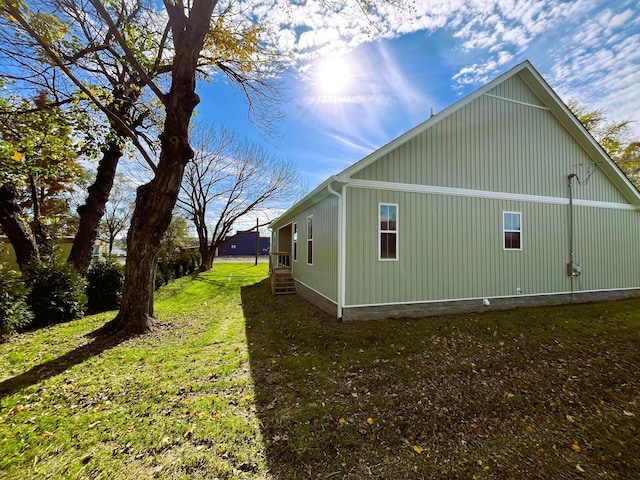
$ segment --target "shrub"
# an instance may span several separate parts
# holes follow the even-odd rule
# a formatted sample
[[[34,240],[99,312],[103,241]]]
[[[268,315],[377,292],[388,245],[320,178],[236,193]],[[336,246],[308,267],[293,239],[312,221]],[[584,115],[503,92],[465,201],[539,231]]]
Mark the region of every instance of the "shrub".
[[[121,302],[125,276],[124,271],[124,266],[112,259],[100,258],[93,261],[88,270],[87,275],[87,307],[90,312],[100,312],[118,309]]]
[[[156,279],[160,278],[161,286],[166,284],[175,279],[174,266],[173,258],[169,256],[165,255],[158,260],[156,271]]]
[[[0,262],[0,338],[4,337],[18,328],[26,325],[32,320],[33,316],[29,310],[26,301],[28,290],[22,279],[21,275]]]
[[[167,284],[167,282],[163,274],[160,270],[156,270],[155,286],[155,290],[157,290],[161,287]]]
[[[182,269],[184,275],[188,275],[198,269],[201,263],[201,256],[199,250],[195,249],[184,249],[178,254],[177,258],[177,262]]]
[[[158,261],[157,266],[155,288],[157,289],[175,279],[188,275],[196,270],[201,265],[201,257],[199,251],[194,249],[184,249],[171,252],[165,252],[160,255]]]
[[[84,282],[72,266],[60,260],[53,260],[46,262],[38,262],[25,267],[24,272],[26,284],[31,290],[26,301],[34,315],[33,326],[42,326],[69,321],[79,318],[83,315],[86,307],[86,298]]]

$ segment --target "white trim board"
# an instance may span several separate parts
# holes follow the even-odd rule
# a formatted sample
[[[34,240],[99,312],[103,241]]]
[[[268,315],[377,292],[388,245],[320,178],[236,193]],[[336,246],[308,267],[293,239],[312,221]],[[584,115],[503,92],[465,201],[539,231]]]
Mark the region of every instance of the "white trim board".
[[[425,194],[433,194],[453,196],[516,201],[534,203],[540,203],[560,205],[569,205],[569,198],[557,197],[479,190],[437,186],[367,180],[351,179],[346,187],[359,188],[364,188]],[[640,210],[639,206],[628,204],[589,200],[574,199],[572,203],[576,206],[624,210]]]

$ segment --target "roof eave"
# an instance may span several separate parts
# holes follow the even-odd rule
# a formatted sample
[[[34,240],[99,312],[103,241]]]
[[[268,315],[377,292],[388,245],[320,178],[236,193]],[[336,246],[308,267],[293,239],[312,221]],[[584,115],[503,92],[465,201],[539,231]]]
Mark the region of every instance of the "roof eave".
[[[334,174],[318,186],[281,215],[269,224],[269,228],[273,229],[282,227],[292,222],[292,218],[302,211],[331,194],[328,187],[330,185],[344,185],[345,181]]]

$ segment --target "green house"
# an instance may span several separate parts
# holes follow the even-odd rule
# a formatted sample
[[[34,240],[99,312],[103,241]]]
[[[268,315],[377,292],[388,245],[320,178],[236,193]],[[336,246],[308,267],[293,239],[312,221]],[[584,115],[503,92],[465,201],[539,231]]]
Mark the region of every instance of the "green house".
[[[436,314],[624,298],[640,295],[640,194],[529,62],[525,61],[461,100],[326,181],[272,223],[273,272],[289,272],[297,293],[340,319],[424,316]]]

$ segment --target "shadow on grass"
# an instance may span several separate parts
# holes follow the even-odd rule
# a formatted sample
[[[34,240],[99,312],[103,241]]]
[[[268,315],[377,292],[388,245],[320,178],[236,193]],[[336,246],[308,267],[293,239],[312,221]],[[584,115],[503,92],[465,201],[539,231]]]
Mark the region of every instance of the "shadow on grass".
[[[621,319],[634,304],[517,311],[424,320],[377,320],[340,324],[296,295],[272,296],[266,280],[241,289],[257,414],[260,421],[268,471],[274,479],[321,478],[364,479],[482,478],[578,478],[582,469],[594,477],[639,478],[640,460],[640,413],[636,413],[638,387],[638,325]]]
[[[425,478],[411,458],[415,453],[405,437],[396,433],[397,423],[382,421],[387,418],[397,419],[396,405],[403,400],[395,395],[392,401],[386,402],[376,389],[384,389],[386,383],[396,383],[399,391],[410,387],[409,376],[399,374],[399,369],[404,369],[404,363],[386,363],[371,376],[362,379],[361,371],[370,371],[379,360],[396,356],[396,350],[407,334],[392,334],[405,324],[399,321],[342,324],[296,295],[272,296],[268,279],[241,289],[252,378],[254,384],[256,412],[260,420],[267,467],[272,479],[338,478],[414,479]]]
[[[21,374],[0,382],[0,398],[7,396],[31,386],[35,385],[42,381],[66,371],[72,367],[80,364],[91,358],[115,347],[131,337],[131,335],[115,334],[110,336],[98,335],[99,330],[85,335],[94,339],[86,344],[74,349],[59,357],[36,365],[27,371]]]
[[[306,324],[316,318],[329,322],[333,320],[307,303],[296,295],[272,296],[268,279],[241,288],[242,305],[246,321],[246,331],[249,348],[251,372],[255,390],[255,404],[262,428],[262,435],[269,472],[274,479],[311,478],[323,478],[331,467],[327,465],[313,472],[308,468],[312,465],[317,466],[318,462],[310,458],[303,460],[305,449],[303,445],[297,445],[298,437],[306,437],[299,429],[298,421],[307,422],[306,413],[294,413],[296,401],[305,405],[322,401],[312,387],[301,380],[302,372],[311,371],[318,361],[317,357],[296,351],[301,347],[301,333],[292,330],[296,323],[294,317],[301,316]],[[328,439],[315,437],[315,440],[323,441]]]

